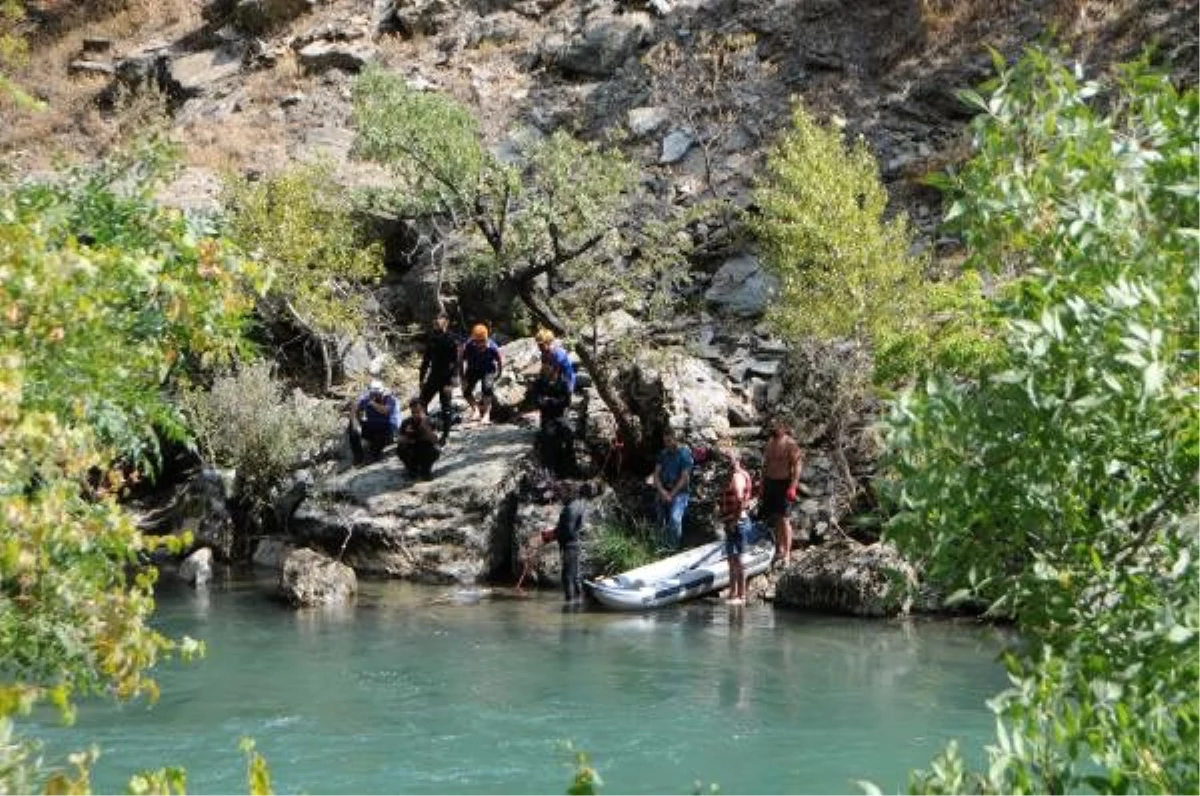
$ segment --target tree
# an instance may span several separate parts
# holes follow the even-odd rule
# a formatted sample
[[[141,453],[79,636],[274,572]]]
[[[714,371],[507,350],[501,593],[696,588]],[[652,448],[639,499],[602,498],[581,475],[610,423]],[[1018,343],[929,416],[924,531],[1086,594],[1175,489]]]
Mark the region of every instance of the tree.
[[[903,213],[888,217],[888,198],[874,157],[862,138],[848,145],[839,126],[820,124],[801,103],[793,111],[792,126],[768,155],[766,173],[757,183],[749,224],[761,247],[765,267],[779,279],[780,289],[768,310],[768,321],[792,344],[785,376],[794,421],[801,427],[826,428],[846,504],[852,504],[860,489],[848,464],[852,457],[873,459],[878,449],[872,430],[861,419],[877,385],[892,387],[920,374],[934,362],[965,371],[996,357],[995,347],[988,342],[988,315],[979,280],[971,273],[937,282],[925,279],[929,258],[913,254],[914,238]]]
[[[28,57],[28,42],[21,29],[26,17],[26,10],[23,0],[0,0],[0,106],[8,100],[19,106],[36,108],[41,106],[40,102],[26,93],[9,77],[9,73],[25,64]]]
[[[669,220],[656,223],[649,202],[638,193],[635,168],[618,153],[574,139],[562,131],[524,144],[520,166],[503,163],[484,147],[477,123],[468,110],[445,96],[413,90],[400,79],[377,68],[364,71],[355,84],[356,149],[361,155],[390,165],[398,181],[397,190],[387,200],[404,215],[439,218],[458,236],[453,253],[461,269],[510,286],[537,322],[562,337],[570,337],[603,402],[611,410],[626,444],[641,445],[641,429],[614,383],[599,327],[600,313],[625,304],[647,311],[671,301],[677,284],[687,277],[676,227]]]
[[[267,262],[279,276],[260,308],[269,319],[281,314],[316,341],[323,367],[325,391],[330,388],[333,378],[333,358],[329,351],[338,335],[363,334],[370,318],[364,286],[378,280],[383,274],[381,246],[377,243],[367,243],[361,229],[352,216],[347,193],[333,182],[328,165],[301,166],[283,173],[256,180],[232,179],[225,185],[224,202],[229,210],[229,235],[244,249]]]
[[[152,474],[159,462],[159,435],[181,442],[188,438],[187,426],[169,392],[176,379],[228,361],[244,350],[243,328],[255,292],[267,284],[267,272],[237,258],[225,243],[179,213],[155,206],[149,196],[172,162],[172,149],[159,141],[135,147],[95,167],[78,168],[54,180],[0,186],[0,313],[0,347],[20,353],[25,379],[21,394],[23,411],[46,411],[66,423],[87,425],[131,467]]]
[[[13,719],[45,701],[57,706],[69,721],[79,698],[101,694],[127,699],[158,694],[149,670],[164,656],[197,652],[196,642],[168,640],[150,626],[156,571],[143,556],[160,542],[140,535],[132,518],[115,502],[124,481],[113,460],[149,465],[159,431],[182,435],[187,431],[167,394],[176,374],[194,373],[239,351],[243,317],[253,303],[249,289],[262,275],[229,254],[222,242],[148,201],[149,184],[161,172],[163,149],[152,146],[45,183],[0,184],[0,451],[0,519],[0,661],[0,792],[87,792],[91,754],[73,756],[73,772],[44,770],[33,740],[15,735]],[[165,769],[136,778],[133,788],[180,789],[183,777],[179,769]]]
[[[921,563],[928,580],[949,591],[985,599],[993,613],[1017,619],[1024,642],[1005,656],[1013,686],[992,701],[1000,732],[986,772],[969,772],[954,747],[910,783],[920,792],[1195,792],[1200,785],[1198,734],[1200,547],[1196,533],[1200,430],[1197,418],[1197,216],[1197,93],[1180,93],[1142,62],[1123,67],[1111,85],[1085,79],[1036,49],[1010,69],[997,57],[998,77],[981,94],[964,94],[981,112],[972,126],[977,152],[964,169],[946,180],[955,197],[949,214],[961,227],[975,265],[1015,279],[995,308],[1003,318],[1004,362],[969,383],[939,375],[897,401],[889,420],[894,515],[886,534]]]

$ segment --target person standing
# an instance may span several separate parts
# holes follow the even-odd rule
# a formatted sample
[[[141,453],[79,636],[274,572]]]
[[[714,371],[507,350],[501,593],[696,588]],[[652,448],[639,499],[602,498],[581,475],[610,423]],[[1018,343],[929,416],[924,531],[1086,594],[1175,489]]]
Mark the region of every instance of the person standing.
[[[530,392],[539,411],[539,430],[537,444],[544,465],[560,477],[572,477],[577,471],[574,459],[574,434],[566,414],[571,398],[570,392],[564,374],[547,363],[542,363],[540,375],[531,387]]]
[[[672,549],[679,549],[682,539],[682,523],[689,501],[690,477],[694,462],[690,451],[687,446],[681,444],[675,431],[668,426],[663,433],[664,446],[658,457],[653,475],[653,485],[656,491],[656,510],[658,524],[665,532],[667,545]]]
[[[745,550],[749,528],[749,520],[746,510],[752,495],[751,475],[743,468],[738,451],[731,449],[725,452],[732,469],[729,480],[723,492],[719,506],[719,513],[725,534],[724,548],[730,572],[730,584],[727,602],[732,605],[744,604],[746,597],[746,574],[741,558]]]
[[[443,311],[436,316],[433,328],[427,338],[419,368],[420,394],[419,399],[426,413],[433,396],[439,395],[441,433],[439,441],[440,446],[446,444],[452,423],[452,403],[453,389],[458,383],[460,364],[460,340],[449,331],[449,316]]]
[[[368,389],[357,398],[352,407],[347,432],[355,466],[362,466],[368,457],[364,452],[364,440],[367,444],[370,460],[377,460],[385,447],[393,441],[400,425],[400,413],[398,400],[384,387],[382,381],[375,379],[370,382]]]
[[[494,398],[494,384],[503,371],[503,358],[498,346],[489,336],[488,328],[483,324],[476,324],[472,329],[470,340],[464,345],[462,356],[463,394],[471,408],[473,420],[478,420],[486,424],[490,422],[491,405]],[[474,396],[474,389],[477,383],[481,385],[481,396],[477,404]]]
[[[790,428],[783,419],[777,418],[772,422],[770,434],[764,453],[762,509],[763,517],[772,524],[775,540],[775,553],[773,561],[778,561],[786,565],[790,559],[792,543],[792,529],[789,516],[790,507],[795,500],[802,468],[802,453],[799,446],[792,437]]]
[[[418,396],[409,401],[410,415],[400,425],[397,437],[397,456],[404,464],[409,475],[421,480],[428,480],[432,478],[432,466],[440,455],[440,447],[438,437],[425,412],[424,405]]]
[[[580,602],[583,598],[583,590],[579,564],[581,538],[587,505],[585,492],[572,483],[563,481],[560,486],[560,497],[564,502],[555,528],[542,531],[542,544],[557,540],[560,552],[561,577],[565,602]]]

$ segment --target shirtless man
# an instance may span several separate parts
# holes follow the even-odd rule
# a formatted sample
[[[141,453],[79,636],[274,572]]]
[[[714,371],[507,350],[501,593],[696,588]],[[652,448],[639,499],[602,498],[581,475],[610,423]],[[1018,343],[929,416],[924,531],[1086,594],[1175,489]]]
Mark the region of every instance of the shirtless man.
[[[789,563],[792,543],[792,529],[789,517],[789,508],[795,500],[802,467],[802,454],[800,448],[791,435],[790,429],[783,419],[775,419],[772,423],[770,435],[764,453],[762,511],[765,518],[773,523],[775,539],[775,561]]]

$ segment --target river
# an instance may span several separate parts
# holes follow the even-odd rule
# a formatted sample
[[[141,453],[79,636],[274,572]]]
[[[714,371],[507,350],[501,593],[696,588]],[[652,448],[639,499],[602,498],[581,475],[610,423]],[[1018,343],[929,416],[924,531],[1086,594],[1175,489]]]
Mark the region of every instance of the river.
[[[449,589],[396,582],[366,582],[354,609],[293,611],[272,601],[270,579],[229,575],[201,593],[170,583],[160,587],[156,626],[171,636],[189,635],[207,642],[207,656],[191,663],[168,662],[157,673],[163,696],[154,705],[87,702],[73,727],[45,729],[48,753],[98,744],[102,752],[92,779],[97,792],[122,792],[132,771],[169,764],[186,767],[190,793],[245,793],[245,768],[237,739],[252,735],[271,766],[275,790],[282,793],[564,793],[573,773],[565,741],[588,753],[608,793],[687,793],[716,786],[723,793],[856,793],[855,780],[871,779],[886,792],[903,791],[908,769],[924,765],[952,737],[977,750],[994,732],[993,719],[983,703],[1007,682],[996,656],[1004,641],[994,629],[929,620],[888,621],[825,617],[758,605],[730,609],[718,601],[699,601],[640,616],[596,610],[564,611],[556,590],[523,594],[500,589],[477,600]]]

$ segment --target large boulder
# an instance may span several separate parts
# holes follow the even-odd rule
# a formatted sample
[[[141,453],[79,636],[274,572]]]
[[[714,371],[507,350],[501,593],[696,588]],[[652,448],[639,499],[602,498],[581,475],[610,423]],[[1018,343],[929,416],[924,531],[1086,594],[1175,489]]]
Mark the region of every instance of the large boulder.
[[[705,294],[705,300],[717,309],[739,317],[754,317],[762,315],[770,301],[778,291],[778,281],[764,270],[757,258],[752,255],[743,255],[726,261],[718,270]]]
[[[165,64],[169,88],[174,95],[183,98],[195,97],[210,93],[214,86],[236,75],[241,71],[245,47],[239,43],[231,43],[214,49],[200,51],[172,58]]]
[[[868,545],[845,539],[806,549],[797,555],[776,584],[775,602],[780,605],[855,616],[884,617],[907,613],[911,607],[917,584],[916,572],[892,545],[880,542]]]
[[[240,30],[257,34],[278,28],[311,10],[315,4],[315,0],[208,0],[202,8],[202,15],[205,20],[215,25],[231,22]]]
[[[591,13],[582,29],[563,44],[548,38],[546,45],[550,59],[558,69],[570,76],[609,78],[636,53],[652,34],[653,22],[648,14],[641,12],[616,14],[606,9]]]
[[[673,350],[646,350],[635,354],[626,392],[634,409],[647,428],[660,430],[663,422],[685,433],[689,443],[699,441],[714,442],[728,434],[730,427],[729,416],[730,398],[725,377],[703,360]]]
[[[353,569],[323,554],[310,549],[300,549],[294,551],[285,558],[279,577],[278,588],[280,595],[292,605],[298,607],[345,604],[351,601],[357,592],[357,579]]]
[[[363,468],[343,470],[317,482],[308,498],[296,510],[289,525],[293,538],[323,549],[342,552],[341,558],[359,572],[436,583],[476,583],[494,576],[506,577],[511,570],[512,515],[515,510],[521,471],[533,457],[533,429],[507,425],[456,427],[434,469],[432,481],[416,481],[409,477],[390,447],[381,461]]]
[[[180,565],[178,575],[181,580],[197,588],[203,588],[211,581],[213,557],[211,549],[205,547],[195,551],[186,558]]]

